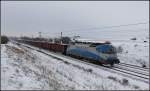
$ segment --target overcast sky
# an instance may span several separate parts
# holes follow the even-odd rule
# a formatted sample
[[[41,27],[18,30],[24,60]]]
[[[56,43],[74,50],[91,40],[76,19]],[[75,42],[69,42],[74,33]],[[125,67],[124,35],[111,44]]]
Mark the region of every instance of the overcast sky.
[[[42,36],[48,36],[53,37],[59,36],[61,31],[63,32],[63,35],[67,35],[71,36],[76,35],[80,35],[84,37],[93,37],[99,31],[105,31],[101,29],[91,29],[94,28],[98,28],[110,26],[113,26],[143,22],[148,22],[149,20],[149,5],[148,1],[95,1],[44,1],[2,1],[1,4],[1,33],[6,35],[13,36],[27,35],[30,36],[37,36],[38,32],[42,32]],[[127,29],[129,29],[124,27],[119,30],[122,31]],[[143,26],[140,28],[144,29],[147,27]],[[104,30],[107,31],[112,30],[110,29],[108,30]]]

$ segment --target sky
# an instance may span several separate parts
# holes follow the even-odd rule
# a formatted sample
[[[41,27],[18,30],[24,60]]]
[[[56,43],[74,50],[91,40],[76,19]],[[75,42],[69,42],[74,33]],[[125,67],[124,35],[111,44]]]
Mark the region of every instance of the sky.
[[[72,37],[73,36],[78,35],[84,38],[95,38],[99,39],[102,34],[108,34],[105,36],[120,36],[120,32],[124,34],[125,32],[128,34],[127,30],[136,31],[142,31],[149,30],[149,6],[149,2],[147,1],[1,1],[1,33],[2,35],[13,36],[30,36],[36,37],[38,36],[38,32],[42,32],[42,37],[60,37],[60,33],[62,32],[64,36],[68,36]],[[139,23],[143,23],[144,22],[148,23],[148,24],[141,24],[134,26],[127,26],[112,28],[103,28],[105,27],[123,25]]]

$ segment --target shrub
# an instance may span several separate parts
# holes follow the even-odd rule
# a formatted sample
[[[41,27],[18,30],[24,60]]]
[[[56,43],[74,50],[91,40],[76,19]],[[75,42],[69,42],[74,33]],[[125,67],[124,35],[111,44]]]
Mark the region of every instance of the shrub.
[[[147,66],[144,64],[142,64],[142,67],[145,68]]]
[[[88,72],[92,73],[93,70],[91,69],[87,69]]]
[[[138,40],[135,38],[131,38],[131,40]]]
[[[139,45],[135,44],[134,47],[137,47]]]
[[[54,42],[57,43],[61,43],[61,39],[57,38],[54,38]]]
[[[6,44],[9,40],[6,36],[1,36],[1,44]]]
[[[71,41],[70,37],[62,37],[62,43],[67,44],[69,44]]]
[[[123,51],[123,50],[122,46],[120,46],[116,48],[117,53],[122,53]]]
[[[129,83],[130,82],[126,79],[122,79],[122,84],[124,85],[128,85]]]
[[[108,76],[108,78],[113,80],[116,81],[117,81],[117,78],[112,76]]]

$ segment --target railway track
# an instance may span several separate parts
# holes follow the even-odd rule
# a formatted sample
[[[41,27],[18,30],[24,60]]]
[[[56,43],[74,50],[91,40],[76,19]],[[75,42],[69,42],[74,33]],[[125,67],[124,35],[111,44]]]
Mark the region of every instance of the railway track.
[[[116,64],[115,67],[120,68],[127,70],[130,70],[136,73],[141,74],[148,76],[149,76],[149,70],[148,69],[144,69],[132,67],[118,64]]]
[[[114,69],[120,71],[124,71],[122,72],[126,73],[136,76],[140,77],[144,79],[149,79],[149,73],[147,73],[143,72],[143,73],[138,71],[138,70],[127,68],[126,68],[122,66],[115,66],[111,69]]]
[[[102,66],[101,66],[87,62],[80,60],[70,57],[66,56],[61,54],[55,53],[50,52],[50,54],[48,53],[49,51],[42,49],[43,50],[39,49],[41,50],[38,49],[40,48],[32,47],[29,45],[25,44],[25,45],[21,43],[16,43],[18,44],[25,47],[29,48],[33,50],[35,50],[39,52],[43,53],[47,55],[55,57],[57,59],[59,59],[64,60],[59,57],[57,57],[60,56],[66,58],[74,60],[79,61],[82,63],[93,66],[97,68],[103,69],[109,71],[120,74],[126,76],[130,77],[136,80],[139,80],[144,82],[149,83],[149,74],[148,70],[147,72],[148,68],[147,69],[141,68],[136,68],[139,66],[124,65],[124,62],[122,65],[122,62],[120,66],[120,64],[118,65],[114,65],[114,67]],[[55,56],[55,55],[59,55],[57,56]],[[53,55],[51,54],[55,54]]]
[[[145,67],[143,67],[135,65],[125,63],[121,63],[118,65],[126,66],[131,68],[135,68],[141,70],[149,71],[149,68]]]

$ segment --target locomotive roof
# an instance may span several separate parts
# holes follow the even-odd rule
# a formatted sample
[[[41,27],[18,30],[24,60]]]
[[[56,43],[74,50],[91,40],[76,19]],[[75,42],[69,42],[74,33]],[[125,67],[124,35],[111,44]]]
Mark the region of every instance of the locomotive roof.
[[[79,39],[75,42],[82,43],[87,43],[92,44],[90,43],[99,44],[112,44],[110,43],[112,42],[108,41],[103,40],[105,41],[101,40],[91,40],[83,39]]]

